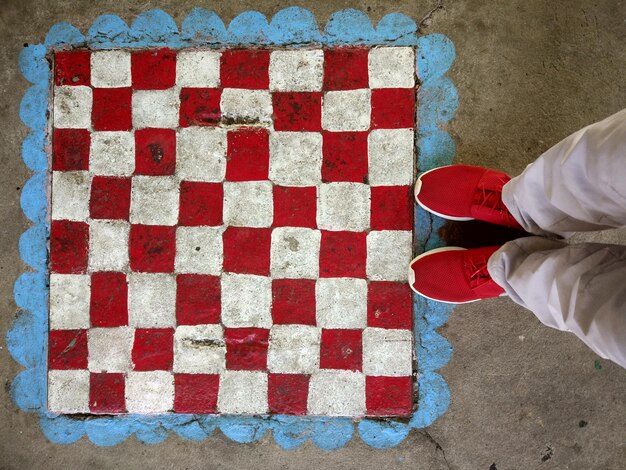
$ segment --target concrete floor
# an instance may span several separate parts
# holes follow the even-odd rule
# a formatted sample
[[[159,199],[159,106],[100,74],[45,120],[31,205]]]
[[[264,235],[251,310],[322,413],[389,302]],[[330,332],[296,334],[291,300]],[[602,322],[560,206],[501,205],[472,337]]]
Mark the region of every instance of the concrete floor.
[[[428,429],[412,433],[398,448],[383,451],[371,449],[356,438],[344,449],[325,454],[309,443],[294,451],[282,451],[270,437],[254,445],[237,445],[218,434],[198,444],[172,436],[157,447],[140,444],[132,438],[113,448],[99,448],[84,440],[66,448],[48,443],[41,433],[35,416],[17,411],[8,394],[9,384],[20,367],[8,356],[4,342],[0,346],[0,372],[4,386],[0,401],[0,468],[14,469],[37,468],[298,468],[523,469],[544,468],[617,469],[626,467],[626,370],[598,358],[573,336],[543,328],[531,313],[503,298],[459,307],[441,331],[454,345],[453,359],[442,371],[450,386],[453,400],[448,412]],[[623,78],[626,61],[626,2],[615,0],[530,1],[444,0],[445,9],[436,12],[425,31],[448,34],[457,47],[457,60],[450,75],[459,89],[460,108],[450,128],[458,143],[456,162],[489,166],[517,174],[540,153],[572,131],[626,107],[626,83]],[[164,2],[117,0],[95,2],[79,0],[1,0],[0,91],[0,160],[4,169],[0,174],[0,242],[5,248],[0,254],[0,328],[4,333],[16,314],[11,285],[23,269],[17,250],[18,237],[28,224],[19,209],[19,193],[29,174],[20,159],[20,143],[27,130],[18,120],[19,99],[28,85],[17,70],[17,57],[24,43],[41,43],[49,27],[59,21],[68,21],[84,31],[100,13],[114,13],[129,21],[139,12],[156,6],[165,9],[179,22],[194,5],[216,10],[225,21],[252,7],[270,15],[282,7],[296,4],[312,9],[322,24],[334,10],[352,6],[367,10],[374,20],[396,10],[419,20],[433,8],[436,0],[370,1],[323,0],[314,2],[269,0],[216,2],[169,0]],[[611,232],[607,240],[626,244],[624,232]]]

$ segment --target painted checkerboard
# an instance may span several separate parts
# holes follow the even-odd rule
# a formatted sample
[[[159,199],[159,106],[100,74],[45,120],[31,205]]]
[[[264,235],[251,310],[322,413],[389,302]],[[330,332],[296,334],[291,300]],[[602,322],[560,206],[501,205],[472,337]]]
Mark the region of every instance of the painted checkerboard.
[[[411,47],[332,47],[308,49],[142,50],[65,51],[54,54],[51,206],[48,410],[61,413],[166,413],[281,414],[351,416],[405,416],[412,413],[414,378],[411,292],[405,278],[412,251],[412,203],[410,187],[414,176],[415,52]]]

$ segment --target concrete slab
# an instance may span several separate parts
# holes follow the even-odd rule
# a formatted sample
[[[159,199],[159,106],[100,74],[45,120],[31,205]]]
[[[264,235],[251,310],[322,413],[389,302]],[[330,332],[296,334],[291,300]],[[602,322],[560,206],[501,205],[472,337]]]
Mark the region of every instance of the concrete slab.
[[[37,468],[45,466],[76,468],[93,467],[220,468],[236,466],[247,468],[380,468],[527,468],[620,469],[626,460],[626,372],[589,352],[575,337],[543,328],[533,315],[504,298],[457,308],[447,324],[439,330],[455,346],[452,361],[442,371],[451,388],[452,404],[446,414],[426,430],[412,433],[400,446],[390,450],[375,450],[355,438],[346,448],[325,454],[309,442],[293,452],[280,450],[269,436],[254,445],[237,445],[218,434],[199,444],[172,436],[159,446],[148,447],[131,438],[112,449],[95,447],[84,439],[67,448],[49,443],[42,435],[35,415],[18,412],[8,394],[10,382],[20,368],[1,345],[0,370],[6,385],[2,398],[0,460],[5,468]],[[539,0],[498,3],[475,0],[460,0],[432,13],[426,31],[448,34],[457,48],[457,59],[450,75],[459,90],[460,108],[450,128],[457,142],[456,162],[489,166],[517,174],[541,152],[576,129],[625,107],[626,93],[623,76],[626,4],[605,0],[545,3]],[[103,1],[96,7],[85,1],[53,1],[43,4],[28,0],[6,3],[1,13],[0,81],[1,105],[5,117],[0,124],[1,162],[5,169],[0,176],[2,225],[0,240],[5,248],[0,255],[0,329],[5,332],[17,311],[11,295],[13,281],[24,268],[17,254],[17,239],[28,224],[19,211],[19,192],[29,173],[18,157],[26,128],[18,122],[19,101],[27,85],[17,71],[17,57],[23,44],[40,42],[50,25],[65,20],[85,30],[100,13],[114,13],[129,21],[140,11],[158,6],[169,12],[179,22],[197,2],[144,2],[139,6],[127,1]],[[225,21],[253,7],[268,15],[290,4],[310,8],[323,23],[333,11],[347,7],[363,8],[375,20],[394,10],[420,20],[435,6],[434,2],[273,1],[235,1],[213,6]],[[610,242],[626,243],[623,231],[604,234]]]

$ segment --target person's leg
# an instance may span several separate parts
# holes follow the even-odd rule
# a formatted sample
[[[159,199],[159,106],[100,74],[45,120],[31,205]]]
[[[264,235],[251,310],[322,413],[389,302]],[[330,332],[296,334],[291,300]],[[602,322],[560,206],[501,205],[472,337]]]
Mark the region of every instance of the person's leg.
[[[488,271],[494,281],[517,303],[531,310],[545,325],[564,331],[571,331],[601,357],[609,359],[626,368],[626,246],[598,244],[568,244],[539,237],[528,237],[506,243],[488,259]]]
[[[626,109],[616,114],[580,130],[565,139],[544,153],[521,174],[504,185],[502,195],[502,200],[513,216],[527,232],[538,234],[557,234],[566,237],[577,231],[587,231],[626,226]]]

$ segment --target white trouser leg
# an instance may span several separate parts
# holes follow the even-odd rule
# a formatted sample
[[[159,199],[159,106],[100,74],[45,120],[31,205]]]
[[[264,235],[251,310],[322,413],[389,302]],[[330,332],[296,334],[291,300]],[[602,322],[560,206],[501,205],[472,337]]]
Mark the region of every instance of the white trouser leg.
[[[535,234],[555,234],[567,237],[574,232],[596,230],[626,226],[626,109],[604,120],[582,129],[568,137],[544,153],[521,174],[506,184],[503,189],[503,201],[518,222],[528,231]]]
[[[598,244],[568,244],[540,237],[528,237],[508,242],[491,256],[488,262],[488,270],[494,281],[500,285],[514,301],[531,310],[545,325],[564,331],[571,331],[600,356],[609,359],[626,368],[626,246]]]
[[[514,301],[528,308],[546,325],[575,334],[600,356],[607,358],[626,368],[626,246],[593,244],[570,245],[538,237],[529,237],[507,243],[489,258],[488,268],[492,277]],[[503,201],[515,218],[527,231],[537,234],[555,234],[567,237],[576,232],[626,226],[626,109],[614,115],[578,131],[548,150],[522,173],[504,186]]]

